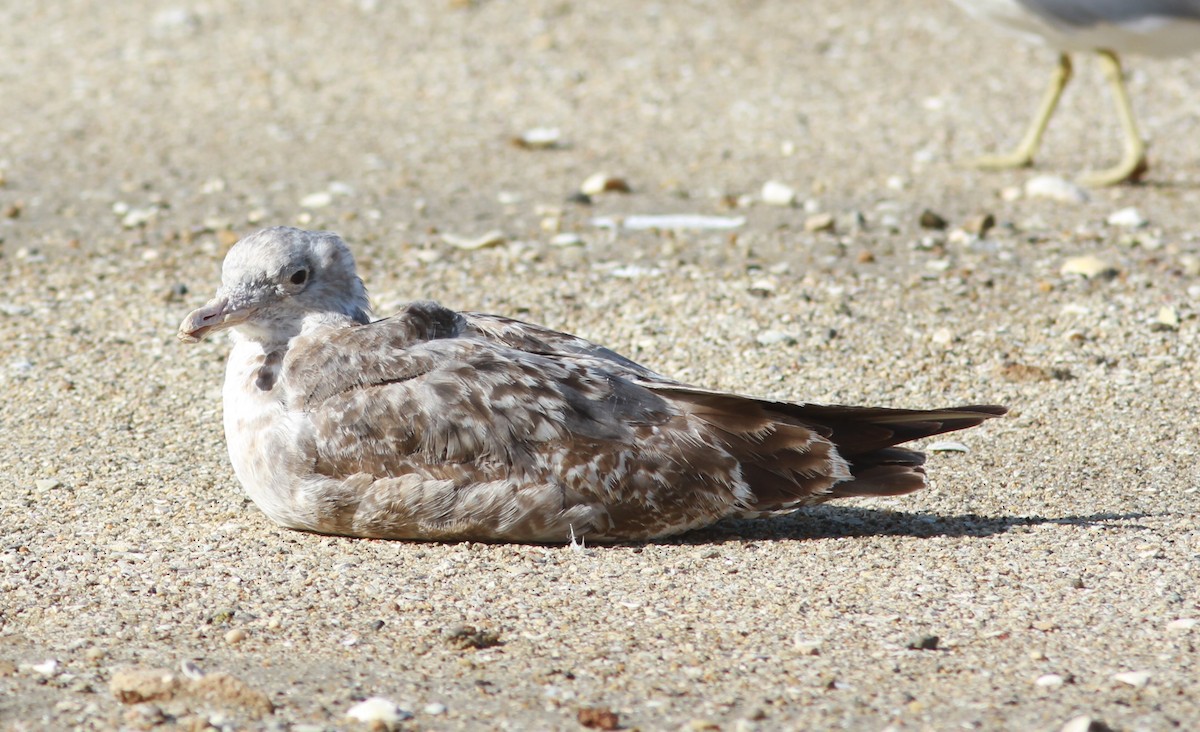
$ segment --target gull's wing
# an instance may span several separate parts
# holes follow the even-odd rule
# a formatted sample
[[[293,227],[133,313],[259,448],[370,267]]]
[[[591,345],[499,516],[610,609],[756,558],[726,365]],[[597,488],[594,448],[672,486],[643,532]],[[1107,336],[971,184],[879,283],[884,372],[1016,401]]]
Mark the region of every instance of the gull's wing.
[[[548,443],[600,442],[631,443],[637,427],[662,424],[674,414],[667,401],[621,377],[578,362],[517,351],[476,338],[462,336],[415,341],[406,340],[402,323],[392,319],[365,326],[343,329],[295,344],[285,360],[283,382],[291,408],[306,413],[318,431],[319,466],[332,472],[365,470],[378,475],[394,473],[392,460],[413,457],[435,463],[463,463],[520,460],[520,454]]]
[[[467,312],[462,314],[466,332],[521,351],[546,355],[557,355],[596,359],[623,374],[661,382],[675,382],[611,350],[580,337],[506,317],[481,313]]]
[[[317,336],[291,344],[291,388],[302,393],[306,400],[320,400],[340,388],[357,383],[366,384],[400,378],[396,374],[428,370],[431,354],[421,349],[406,350],[422,342],[457,338],[474,341],[483,351],[483,344],[528,355],[560,359],[638,381],[668,384],[679,384],[611,350],[579,337],[540,326],[500,316],[478,313],[458,313],[432,301],[416,301],[407,304],[394,316],[349,331],[339,330],[322,331]],[[398,354],[403,352],[404,359],[380,359],[381,354]],[[326,336],[337,342],[336,347],[323,347]],[[345,380],[327,380],[328,374],[342,374]]]

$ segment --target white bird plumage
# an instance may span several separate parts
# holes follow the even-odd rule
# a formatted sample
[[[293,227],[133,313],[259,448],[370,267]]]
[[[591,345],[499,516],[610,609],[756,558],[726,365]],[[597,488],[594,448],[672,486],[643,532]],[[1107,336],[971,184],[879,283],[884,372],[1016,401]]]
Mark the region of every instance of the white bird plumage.
[[[1185,55],[1200,50],[1200,0],[954,0],[957,4],[973,15],[986,19],[1028,38],[1045,44],[1059,52],[1058,65],[1034,117],[1023,138],[1011,152],[974,160],[977,166],[990,169],[1030,166],[1056,106],[1074,71],[1069,53],[1096,52],[1114,97],[1124,136],[1123,156],[1115,166],[1085,175],[1081,180],[1092,185],[1110,185],[1140,178],[1148,168],[1145,143],[1139,131],[1125,84],[1120,54],[1133,54],[1162,58]]]
[[[412,302],[391,318],[370,322],[366,294],[349,250],[336,234],[275,227],[244,238],[227,253],[216,298],[183,319],[179,338],[192,343],[220,329],[235,329],[223,393],[227,446],[238,480],[266,515],[283,526],[331,534],[404,539],[554,542],[640,540],[680,533],[731,516],[774,514],[844,496],[903,494],[925,487],[922,453],[896,446],[913,439],[969,427],[1006,412],[1001,406],[973,406],[927,411],[780,403],[702,389],[671,380],[585,339],[494,315],[454,312],[432,302]]]

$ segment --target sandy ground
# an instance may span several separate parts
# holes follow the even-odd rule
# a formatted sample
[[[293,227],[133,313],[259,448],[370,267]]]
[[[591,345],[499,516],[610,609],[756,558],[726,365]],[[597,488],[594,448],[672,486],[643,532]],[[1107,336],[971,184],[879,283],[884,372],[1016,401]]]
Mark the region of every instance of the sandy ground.
[[[1194,63],[1133,60],[1129,79],[1154,162],[1146,182],[1067,202],[1021,195],[1026,181],[1115,162],[1119,133],[1095,65],[1084,60],[1034,171],[982,175],[955,162],[1016,140],[1054,58],[975,24],[946,2],[562,2],[329,2],[297,15],[286,2],[168,4],[121,2],[0,5],[0,192],[3,286],[0,296],[0,729],[351,729],[344,713],[364,697],[385,696],[412,714],[405,729],[579,729],[580,709],[641,729],[1058,730],[1081,715],[1120,731],[1190,728],[1200,722],[1200,560],[1196,314],[1200,291],[1200,69]],[[900,499],[848,501],[761,523],[730,523],[661,544],[604,548],[415,544],[330,538],[276,529],[243,496],[226,459],[218,399],[226,341],[179,346],[174,327],[216,287],[222,254],[237,236],[277,222],[340,230],[355,249],[379,313],[415,297],[521,317],[579,333],[694,383],[796,400],[925,407],[992,402],[1010,405],[1012,416],[955,436],[967,450],[931,456],[932,490]],[[664,212],[746,217],[736,231],[631,232],[594,227],[592,218]],[[585,178],[602,170],[626,179],[633,193],[598,195],[591,205],[567,200]],[[559,149],[522,150],[511,139],[534,126],[561,129]],[[797,190],[795,207],[768,206],[757,199],[769,179]],[[445,242],[493,230],[506,241],[474,252]],[[1147,221],[1140,229],[1107,222],[1131,206]],[[1081,255],[1100,259],[1091,278],[1069,272]],[[479,629],[482,648],[462,647],[463,624]],[[949,223],[944,231],[920,226],[926,208]],[[971,231],[982,213],[997,221],[981,238]]]

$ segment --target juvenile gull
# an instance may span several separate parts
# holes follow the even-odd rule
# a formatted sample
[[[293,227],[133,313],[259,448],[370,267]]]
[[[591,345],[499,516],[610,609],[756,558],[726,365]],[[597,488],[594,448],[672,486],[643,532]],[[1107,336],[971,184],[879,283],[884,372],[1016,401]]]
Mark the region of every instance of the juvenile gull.
[[[336,234],[275,227],[248,236],[228,251],[215,299],[186,316],[178,332],[184,342],[196,342],[219,329],[234,328],[224,388],[224,424],[231,462],[248,495],[272,520],[287,527],[330,534],[399,539],[539,542],[644,540],[685,532],[729,516],[770,515],[839,497],[905,494],[925,487],[924,456],[899,443],[976,425],[1007,410],[997,406],[969,406],[927,411],[784,403],[701,389],[673,381],[588,340],[495,315],[455,312],[429,301],[410,303],[389,319],[370,321],[367,297],[349,249]]]
[[[979,167],[997,169],[1029,166],[1063,90],[1072,76],[1071,52],[1096,52],[1113,93],[1124,136],[1124,151],[1120,162],[1113,167],[1083,176],[1083,182],[1093,185],[1107,185],[1138,179],[1147,169],[1145,144],[1139,133],[1125,85],[1119,54],[1129,53],[1161,58],[1188,54],[1200,50],[1200,0],[954,0],[969,13],[994,22],[1019,34],[1042,42],[1059,52],[1058,66],[1028,130],[1015,149],[1006,154],[981,158],[973,162]]]

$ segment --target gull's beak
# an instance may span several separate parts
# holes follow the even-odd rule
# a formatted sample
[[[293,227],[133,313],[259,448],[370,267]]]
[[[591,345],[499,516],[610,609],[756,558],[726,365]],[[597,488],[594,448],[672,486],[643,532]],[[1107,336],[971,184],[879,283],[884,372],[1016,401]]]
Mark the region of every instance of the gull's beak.
[[[245,307],[239,308],[231,305],[229,298],[218,297],[188,314],[180,324],[177,336],[184,343],[197,343],[212,332],[232,327],[247,320],[252,313],[251,308]]]

